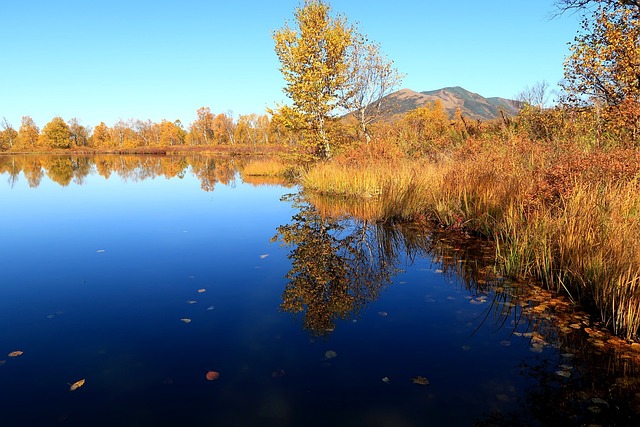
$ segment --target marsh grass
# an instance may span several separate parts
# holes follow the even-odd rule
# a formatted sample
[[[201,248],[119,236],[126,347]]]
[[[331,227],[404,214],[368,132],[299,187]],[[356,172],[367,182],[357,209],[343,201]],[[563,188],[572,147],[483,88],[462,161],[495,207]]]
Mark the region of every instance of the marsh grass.
[[[242,169],[242,174],[248,176],[261,176],[284,177],[290,167],[285,164],[282,160],[275,158],[270,159],[260,159],[249,161]]]
[[[351,199],[363,205],[366,200],[368,218],[379,221],[404,220],[426,216],[447,227],[482,235],[495,241],[497,269],[512,277],[537,276],[550,289],[567,294],[573,300],[595,308],[604,323],[617,334],[629,339],[637,337],[640,324],[640,162],[624,153],[583,152],[575,146],[541,145],[522,140],[510,140],[477,146],[470,152],[432,162],[421,160],[378,160],[366,163],[345,165],[338,162],[321,163],[303,176],[303,186],[307,192]]]

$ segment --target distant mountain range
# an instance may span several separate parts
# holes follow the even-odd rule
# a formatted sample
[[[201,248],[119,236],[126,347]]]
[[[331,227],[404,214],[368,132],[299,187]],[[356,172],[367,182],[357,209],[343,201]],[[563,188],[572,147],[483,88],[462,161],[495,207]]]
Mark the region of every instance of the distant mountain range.
[[[460,109],[463,114],[467,117],[484,121],[502,117],[500,111],[504,112],[507,116],[516,116],[522,105],[517,101],[496,97],[487,98],[459,87],[448,87],[437,90],[418,92],[408,89],[402,89],[388,95],[382,99],[381,111],[383,120],[388,120],[394,117],[439,100],[452,119],[456,109]]]

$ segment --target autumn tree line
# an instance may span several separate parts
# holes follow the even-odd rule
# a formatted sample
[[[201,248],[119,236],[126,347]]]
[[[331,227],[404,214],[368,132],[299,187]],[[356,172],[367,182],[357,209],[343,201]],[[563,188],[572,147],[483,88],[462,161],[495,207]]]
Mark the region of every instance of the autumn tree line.
[[[299,135],[298,160],[325,160],[340,152],[346,141],[368,144],[373,140],[391,150],[397,149],[412,156],[417,153],[437,151],[471,137],[510,138],[516,135],[542,141],[577,140],[586,147],[637,146],[640,141],[640,3],[635,0],[556,0],[559,14],[577,11],[583,14],[582,28],[572,42],[564,66],[564,78],[555,105],[548,106],[548,85],[542,82],[524,90],[520,97],[524,108],[517,118],[502,117],[501,132],[496,133],[495,123],[488,126],[466,119],[459,111],[452,122],[442,115],[438,105],[425,106],[389,123],[380,123],[381,98],[399,85],[403,77],[380,51],[379,45],[372,42],[343,16],[332,12],[328,2],[320,0],[306,0],[294,12],[294,20],[273,33],[275,48],[286,84],[284,91],[291,100],[291,104],[272,109],[273,119]],[[345,110],[350,112],[355,126],[347,126],[346,131],[354,133],[346,136],[343,116]]]
[[[440,150],[445,146],[455,145],[471,137],[496,138],[496,130],[509,135],[518,134],[537,140],[579,139],[587,146],[637,146],[640,140],[640,7],[635,0],[556,0],[559,12],[580,11],[584,14],[582,28],[570,46],[570,51],[565,63],[565,77],[556,103],[550,107],[548,85],[540,82],[524,90],[518,97],[524,107],[517,118],[502,117],[493,123],[480,123],[465,117],[459,110],[452,117],[437,103],[419,108],[401,116],[392,116],[381,100],[400,86],[403,76],[382,52],[380,45],[372,41],[344,16],[333,12],[329,3],[322,0],[305,0],[294,10],[294,18],[272,34],[275,50],[286,85],[283,90],[291,102],[267,110],[267,114],[240,115],[236,119],[230,114],[215,114],[207,107],[198,108],[196,120],[186,127],[179,121],[121,120],[110,126],[102,122],[93,128],[80,124],[79,120],[56,117],[40,129],[30,116],[25,116],[17,129],[5,119],[0,122],[0,151],[28,152],[61,149],[99,149],[113,150],[151,147],[218,146],[244,145],[285,147],[293,153],[292,160],[306,164],[327,159],[361,145],[368,146],[372,141],[385,150],[413,156]]]
[[[266,114],[257,114],[239,115],[236,120],[232,114],[221,113],[217,114],[212,113],[209,107],[202,107],[197,110],[197,119],[186,128],[179,120],[173,121],[163,120],[159,123],[149,120],[145,121],[133,119],[117,121],[113,126],[108,126],[103,122],[92,128],[81,124],[75,117],[67,121],[60,117],[55,117],[40,129],[31,117],[24,116],[17,130],[4,118],[0,124],[0,151],[28,152],[61,149],[129,149],[145,147],[211,146],[216,145],[263,145],[272,144],[280,138],[279,130]]]

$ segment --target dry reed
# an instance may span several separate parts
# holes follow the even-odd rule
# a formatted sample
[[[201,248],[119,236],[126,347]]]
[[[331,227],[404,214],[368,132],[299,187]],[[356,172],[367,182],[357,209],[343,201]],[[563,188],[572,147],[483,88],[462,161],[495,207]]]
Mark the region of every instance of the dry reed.
[[[504,273],[513,277],[534,275],[539,278],[551,289],[566,293],[573,299],[597,307],[602,320],[619,335],[628,338],[636,337],[640,328],[640,196],[637,174],[640,167],[634,164],[623,170],[632,172],[621,179],[620,174],[609,176],[596,171],[612,169],[598,164],[599,160],[585,161],[581,158],[568,170],[562,153],[571,153],[571,147],[539,147],[526,142],[512,140],[502,145],[496,143],[478,148],[473,154],[430,163],[423,160],[381,161],[360,165],[347,166],[338,162],[321,164],[310,170],[303,178],[304,190],[331,195],[374,200],[380,205],[367,211],[376,213],[378,222],[426,215],[449,227],[457,227],[495,239],[497,264]],[[602,159],[607,156],[596,155],[587,158]]]

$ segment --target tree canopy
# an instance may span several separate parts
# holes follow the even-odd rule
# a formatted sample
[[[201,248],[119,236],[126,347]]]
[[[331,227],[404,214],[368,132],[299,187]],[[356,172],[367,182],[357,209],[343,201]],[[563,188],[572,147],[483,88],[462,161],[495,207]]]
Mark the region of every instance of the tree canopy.
[[[639,139],[640,121],[640,8],[636,2],[597,2],[601,3],[591,16],[585,17],[582,24],[582,30],[571,45],[571,52],[565,62],[565,78],[563,85],[565,92],[564,103],[569,106],[581,108],[585,107],[597,109],[607,129],[623,133],[633,141]]]

